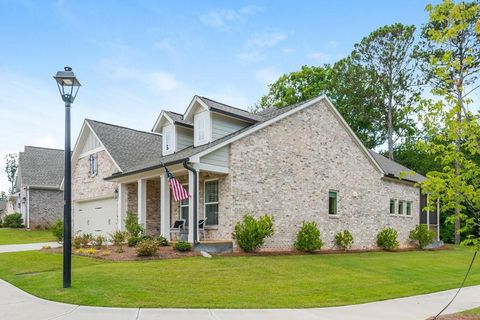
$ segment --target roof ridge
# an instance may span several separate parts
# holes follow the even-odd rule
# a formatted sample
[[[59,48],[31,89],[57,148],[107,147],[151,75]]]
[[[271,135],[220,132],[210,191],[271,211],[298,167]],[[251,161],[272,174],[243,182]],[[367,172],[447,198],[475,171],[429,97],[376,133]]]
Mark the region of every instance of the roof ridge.
[[[101,121],[90,119],[86,118],[85,121],[90,121],[115,127],[129,130],[138,132],[143,133],[151,134],[156,136],[160,135],[159,133],[151,132],[152,131],[147,131],[131,128],[124,126],[113,124]]]
[[[228,104],[215,100],[212,99],[207,97],[201,96],[198,97],[209,100],[213,102],[221,104],[229,107],[235,109],[255,115],[255,113],[253,113],[247,110],[237,107],[232,106]]]
[[[24,148],[28,147],[29,148],[43,149],[48,150],[63,151],[64,151],[64,149],[54,148],[46,147],[42,147],[29,145],[25,145]]]
[[[168,112],[183,116],[183,114],[173,111],[167,110],[164,111],[167,112]]]

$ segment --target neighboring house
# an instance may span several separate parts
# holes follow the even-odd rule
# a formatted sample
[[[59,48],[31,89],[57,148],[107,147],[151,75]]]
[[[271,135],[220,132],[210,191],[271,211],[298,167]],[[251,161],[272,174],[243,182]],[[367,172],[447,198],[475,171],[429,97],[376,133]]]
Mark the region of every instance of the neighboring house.
[[[6,214],[7,210],[7,200],[0,200],[0,223],[1,221]]]
[[[231,241],[234,225],[247,213],[273,215],[275,232],[264,245],[269,248],[285,249],[292,248],[297,233],[303,221],[315,221],[319,226],[326,248],[333,247],[334,234],[345,229],[351,230],[355,241],[354,248],[374,248],[377,233],[386,226],[398,229],[401,245],[408,245],[408,234],[420,221],[421,191],[415,184],[425,178],[419,174],[409,174],[410,170],[372,151],[366,149],[325,95],[281,109],[271,108],[256,114],[195,95],[184,114],[162,111],[151,132],[143,132],[89,120],[85,121],[73,153],[74,228],[77,232],[108,233],[116,229],[123,229],[127,211],[137,213],[139,222],[152,234],[161,234],[170,239],[170,229],[174,220],[181,218],[187,220],[188,240],[196,243],[193,220],[196,207],[197,219],[206,217],[206,240]],[[179,203],[173,201],[164,168],[164,164],[183,183],[192,197]]]
[[[19,162],[15,190],[16,191],[12,196],[12,211],[21,213],[26,227],[31,228],[43,227],[48,228],[58,219],[63,218],[63,193],[61,186],[64,174],[64,151],[62,150],[29,146],[25,146],[24,151],[19,153]]]

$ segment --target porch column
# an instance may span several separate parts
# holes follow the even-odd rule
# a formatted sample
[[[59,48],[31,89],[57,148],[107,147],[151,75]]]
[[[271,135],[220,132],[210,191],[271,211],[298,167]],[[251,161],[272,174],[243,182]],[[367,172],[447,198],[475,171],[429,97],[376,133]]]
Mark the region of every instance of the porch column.
[[[170,190],[167,177],[165,173],[160,176],[160,194],[161,192],[160,201],[160,213],[161,219],[160,225],[161,235],[165,237],[170,242],[170,224],[171,226],[170,217]]]
[[[437,201],[437,241],[440,241],[440,203],[438,198]]]
[[[427,229],[430,230],[430,211],[431,210],[427,209],[426,216],[427,214],[426,219]],[[427,203],[427,208],[429,208],[428,205],[429,207],[429,196],[427,193],[426,197]]]
[[[117,226],[118,230],[123,231],[124,229],[124,222],[126,210],[127,202],[127,188],[125,184],[119,182],[118,186],[118,190],[117,209],[117,221],[118,225]]]
[[[197,228],[196,232],[197,234],[197,242],[198,240],[198,234],[199,236],[198,229],[199,207],[199,189],[200,171],[196,168],[197,175],[196,188],[194,184],[194,175],[192,171],[188,171],[188,185],[189,189],[188,191],[191,196],[189,203],[189,219],[188,242],[193,243],[194,241],[194,228]],[[197,206],[197,221],[194,220],[194,199],[196,198]],[[194,197],[194,190],[196,189],[197,193],[196,197]]]
[[[138,188],[138,223],[146,230],[146,218],[147,212],[146,213],[147,190],[146,192],[147,186],[147,180],[145,179],[139,179],[137,184]]]

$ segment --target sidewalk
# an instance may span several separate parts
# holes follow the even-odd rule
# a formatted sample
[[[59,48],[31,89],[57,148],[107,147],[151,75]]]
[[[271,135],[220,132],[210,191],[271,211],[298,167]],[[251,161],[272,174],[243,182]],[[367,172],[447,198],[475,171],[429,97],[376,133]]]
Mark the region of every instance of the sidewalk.
[[[15,252],[25,251],[38,250],[42,249],[43,246],[49,246],[53,248],[61,247],[61,245],[57,242],[45,242],[41,243],[19,244],[0,245],[0,253]]]
[[[0,319],[17,320],[109,320],[164,320],[168,319],[183,320],[261,320],[267,319],[278,320],[289,320],[293,319],[310,320],[368,320],[377,319],[400,320],[421,320],[435,314],[444,307],[454,294],[455,290],[446,291],[430,294],[389,300],[350,306],[306,309],[151,309],[90,307],[59,303],[41,299],[33,296],[0,279]],[[463,289],[455,301],[446,313],[453,313],[474,308],[480,306],[480,286],[471,286]]]

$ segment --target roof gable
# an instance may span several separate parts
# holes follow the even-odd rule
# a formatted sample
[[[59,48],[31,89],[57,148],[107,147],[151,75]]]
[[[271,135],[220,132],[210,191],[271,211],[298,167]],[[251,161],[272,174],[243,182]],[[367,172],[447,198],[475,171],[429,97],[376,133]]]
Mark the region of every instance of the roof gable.
[[[24,152],[20,152],[19,157],[19,173],[22,186],[53,187],[60,187],[64,174],[64,151],[59,149],[54,149],[29,146],[25,146]]]

